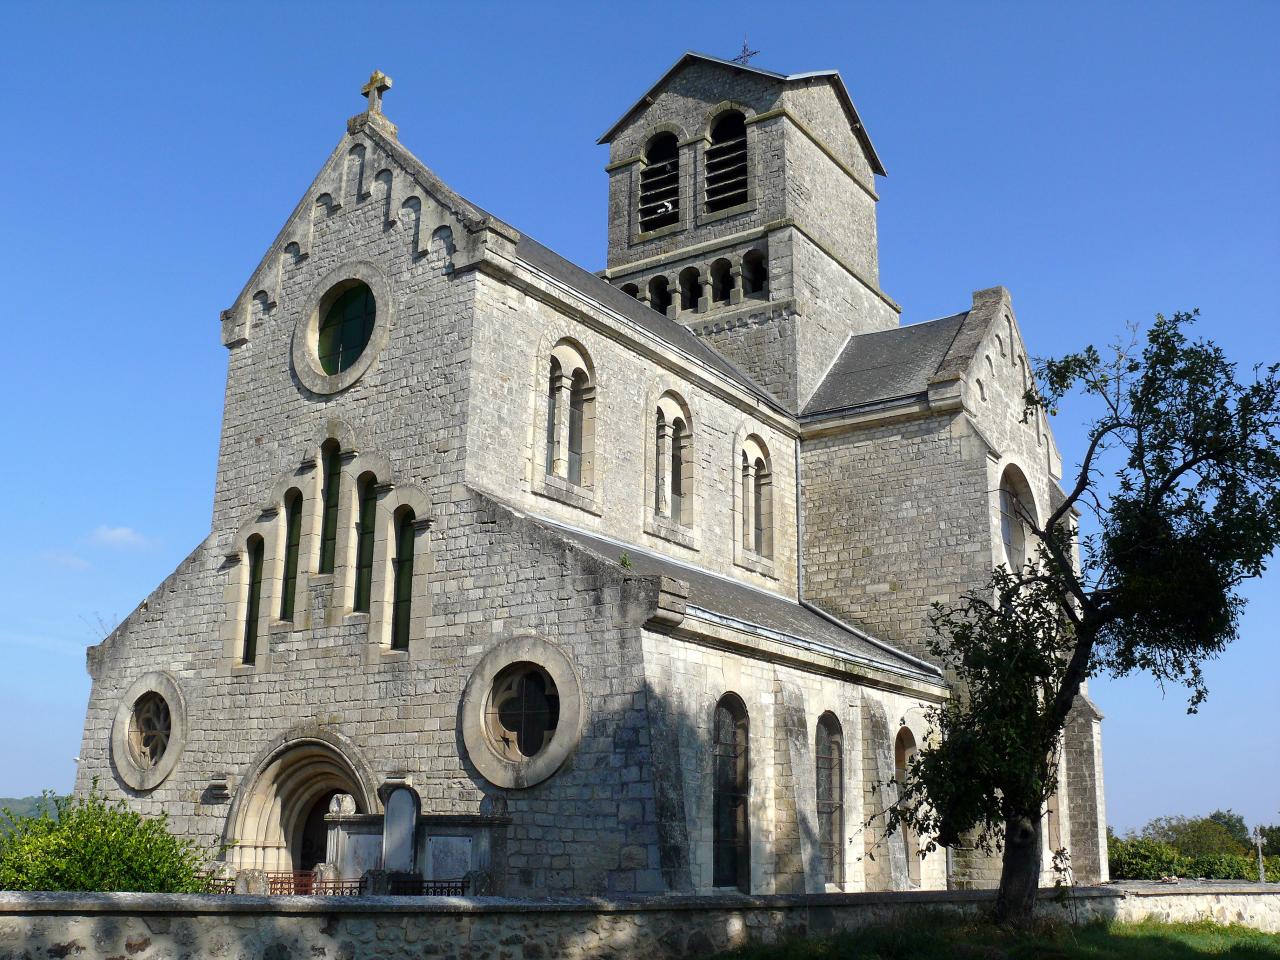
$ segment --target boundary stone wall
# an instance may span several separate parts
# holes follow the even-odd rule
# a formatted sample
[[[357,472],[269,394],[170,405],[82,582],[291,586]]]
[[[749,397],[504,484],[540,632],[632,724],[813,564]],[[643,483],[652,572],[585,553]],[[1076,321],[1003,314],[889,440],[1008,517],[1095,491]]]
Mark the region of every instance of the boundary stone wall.
[[[431,956],[457,960],[644,957],[654,960],[702,957],[743,944],[855,929],[871,924],[945,915],[974,915],[990,905],[991,891],[766,896],[682,896],[614,900],[586,899],[261,897],[136,894],[0,893],[0,958],[117,958],[133,960],[190,957],[338,960]],[[1097,919],[1186,921],[1206,919],[1280,933],[1280,885],[1189,883],[1173,887],[1136,884],[1076,889],[1069,905],[1061,903],[1053,890],[1042,891],[1040,912],[1084,922]]]

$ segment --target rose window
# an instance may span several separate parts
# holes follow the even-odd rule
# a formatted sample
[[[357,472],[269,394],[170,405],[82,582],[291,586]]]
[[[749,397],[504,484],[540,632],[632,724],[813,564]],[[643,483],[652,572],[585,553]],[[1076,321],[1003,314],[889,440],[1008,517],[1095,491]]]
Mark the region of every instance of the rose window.
[[[554,682],[545,670],[533,664],[517,663],[502,671],[494,680],[486,714],[487,731],[491,744],[501,757],[518,761],[536,756],[550,743],[559,721],[559,696]]]
[[[167,749],[172,731],[172,720],[169,705],[159,693],[149,692],[138,699],[133,708],[130,726],[129,746],[133,761],[142,769],[149,769],[157,765]]]

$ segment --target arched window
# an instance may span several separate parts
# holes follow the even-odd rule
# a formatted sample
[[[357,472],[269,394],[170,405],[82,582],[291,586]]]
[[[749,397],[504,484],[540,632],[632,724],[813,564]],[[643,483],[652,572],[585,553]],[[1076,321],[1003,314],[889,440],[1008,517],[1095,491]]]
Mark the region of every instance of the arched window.
[[[905,785],[911,762],[915,757],[917,750],[915,739],[909,728],[904,726],[900,729],[895,741],[895,782],[900,786]],[[918,836],[904,824],[899,827],[900,839],[905,856],[908,878],[912,885],[919,885],[921,861],[918,852]]]
[[[340,373],[350,367],[365,349],[372,334],[376,312],[376,303],[370,287],[361,282],[353,280],[348,288],[342,289],[325,309],[319,326],[317,352],[321,368],[330,376]]]
[[[358,612],[370,612],[371,601],[377,503],[377,478],[372,474],[363,474],[357,482],[358,496],[358,517],[356,527],[356,564],[353,609]]]
[[[687,410],[682,400],[673,393],[667,393],[660,398],[657,409],[654,454],[654,487],[653,506],[655,514],[687,526],[692,522],[691,504],[688,499],[692,492],[692,463],[690,445],[690,431]]]
[[[336,440],[328,440],[322,447],[322,514],[320,552],[318,572],[322,574],[334,573],[336,552],[338,517],[340,497],[341,473],[341,451]]]
[[[715,710],[714,724],[713,823],[713,884],[718,887],[735,887],[744,892],[750,891],[750,870],[748,836],[748,720],[746,710],[740,698],[731,693],[721,698]]]
[[[393,595],[391,636],[391,650],[409,650],[409,632],[412,610],[412,594],[414,561],[415,515],[412,509],[406,507],[397,515],[394,526]]]
[[[713,262],[710,267],[711,301],[718,303],[725,303],[730,302],[733,285],[730,260],[722,258]]]
[[[719,117],[711,127],[710,144],[705,151],[705,206],[708,213],[720,211],[745,203],[748,198],[748,162],[745,117],[739,111],[728,111]]]
[[[589,487],[593,484],[594,442],[594,383],[585,357],[573,344],[562,342],[556,346],[550,359],[547,400],[546,475],[561,478],[576,486]]]
[[[679,273],[680,301],[680,310],[685,311],[695,311],[703,294],[703,286],[699,272],[696,267],[687,267]]]
[[[665,315],[668,311],[672,303],[672,297],[667,276],[659,275],[652,278],[649,283],[650,306],[654,309]]]
[[[829,711],[820,717],[817,726],[815,749],[816,781],[816,794],[820,852],[825,883],[840,884],[844,882],[843,740],[839,720]]]
[[[742,269],[744,292],[749,295],[762,293],[766,291],[767,283],[767,269],[763,252],[757,250],[749,250],[743,257]]]
[[[741,488],[740,492],[742,527],[742,544],[745,549],[763,558],[772,557],[773,535],[773,514],[771,464],[767,450],[761,440],[754,435],[748,438],[740,454]]]
[[[280,611],[280,619],[284,621],[292,621],[294,617],[302,512],[302,497],[300,492],[295,489],[287,492],[285,496],[285,517],[286,523],[284,565]]]
[[[260,535],[254,534],[247,540],[248,572],[248,590],[241,661],[245,664],[254,664],[256,657],[264,559],[264,541]]]
[[[679,218],[680,197],[678,143],[677,137],[671,133],[660,133],[650,141],[644,153],[643,164],[639,175],[640,185],[638,218],[641,232],[647,232],[676,223]]]
[[[634,298],[639,298],[639,291],[638,286],[634,283],[626,283],[621,288],[622,292]]]
[[[1021,570],[1030,559],[1027,538],[1027,521],[1033,517],[1034,503],[1024,477],[1016,467],[1010,466],[1003,472],[999,490],[1000,530],[1003,549],[1003,561],[1012,573]]]

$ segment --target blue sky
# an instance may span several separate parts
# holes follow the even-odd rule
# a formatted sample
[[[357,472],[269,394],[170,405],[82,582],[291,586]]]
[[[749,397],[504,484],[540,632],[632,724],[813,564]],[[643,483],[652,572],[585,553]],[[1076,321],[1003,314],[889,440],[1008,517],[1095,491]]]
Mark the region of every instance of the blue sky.
[[[965,309],[975,288],[1006,284],[1033,352],[1046,356],[1109,340],[1128,321],[1199,306],[1203,330],[1243,363],[1280,358],[1276,305],[1280,300],[1280,81],[1274,49],[1280,3],[871,4],[646,3],[644,15],[615,4],[385,4],[4,5],[0,21],[10,38],[0,72],[10,103],[8,147],[0,153],[0,273],[9,306],[7,375],[0,379],[3,518],[0,572],[6,616],[0,626],[0,796],[70,787],[88,687],[82,651],[163,579],[208,531],[225,366],[217,313],[229,304],[362,101],[358,89],[375,66],[395,78],[385,106],[409,148],[461,193],[590,269],[602,266],[605,240],[605,150],[594,141],[686,48],[732,57],[748,33],[759,66],[784,72],[840,69],[890,175],[880,183],[881,282],[911,323]],[[1271,716],[1280,693],[1280,581],[1274,571],[1252,586],[1240,641],[1207,671],[1212,697],[1196,717],[1185,716],[1185,698],[1141,678],[1093,684],[1106,718],[1104,743],[1110,822],[1124,830],[1157,815],[1233,807],[1251,820],[1280,821],[1280,727]],[[1053,425],[1068,462],[1080,455],[1080,419],[1069,408]]]

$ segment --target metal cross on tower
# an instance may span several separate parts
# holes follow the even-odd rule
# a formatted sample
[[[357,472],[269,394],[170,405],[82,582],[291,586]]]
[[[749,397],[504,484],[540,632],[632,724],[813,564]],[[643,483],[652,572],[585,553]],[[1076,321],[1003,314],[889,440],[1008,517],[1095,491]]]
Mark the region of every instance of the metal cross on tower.
[[[738,63],[744,65],[748,65],[751,58],[759,54],[760,51],[750,49],[745,34],[742,49],[738,56],[734,57],[731,62]]]
[[[371,75],[368,82],[361,89],[362,95],[368,98],[368,112],[372,114],[382,114],[382,96],[392,85],[392,79],[376,69]]]

